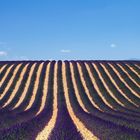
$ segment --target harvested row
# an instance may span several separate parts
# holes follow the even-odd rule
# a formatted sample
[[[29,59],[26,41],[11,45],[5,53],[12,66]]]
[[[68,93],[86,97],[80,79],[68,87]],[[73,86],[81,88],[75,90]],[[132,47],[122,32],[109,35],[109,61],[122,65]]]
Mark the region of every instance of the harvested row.
[[[36,63],[34,64],[33,64],[30,70],[30,77],[28,77],[27,81],[25,81],[27,84],[28,85],[24,87],[24,92],[18,92],[21,94],[18,96],[22,97],[24,94],[24,98],[21,98],[20,104],[15,108],[14,106],[14,109],[12,109],[13,112],[18,113],[23,112],[27,107],[30,103],[31,98],[34,90],[35,86],[34,86],[37,79],[37,72],[39,68],[40,63]]]
[[[136,76],[136,78],[134,74],[132,77],[132,73],[133,72],[129,71],[129,68],[128,70],[126,66],[121,64],[117,64],[118,67],[119,65],[119,67],[125,74],[130,80],[133,84],[139,88],[140,88],[140,84],[139,86],[140,83],[137,83],[136,79],[139,77]],[[138,79],[138,80],[139,80],[140,79]]]
[[[105,66],[104,64],[104,70],[106,68],[107,75],[111,78],[112,76],[113,85],[114,83],[117,89],[121,94],[122,95],[126,98],[129,102],[137,107],[139,107],[139,98],[134,95],[129,89],[130,87],[129,88],[121,81],[122,77],[120,80],[120,77],[116,74],[117,70],[116,72],[112,69],[110,65],[106,64]],[[110,86],[110,84],[107,85]],[[110,77],[109,75],[110,73]],[[108,82],[107,80],[106,82]]]
[[[134,63],[124,63],[128,66],[129,66],[129,67],[140,79],[140,69],[136,67]]]
[[[68,72],[67,75],[67,81],[69,84],[68,83],[68,88],[70,92],[69,94],[70,102],[74,112],[75,112],[75,114],[85,126],[85,127],[100,139],[113,139],[113,137],[116,138],[114,137],[118,138],[120,136],[115,135],[116,133],[120,133],[122,128],[113,124],[98,118],[98,117],[91,115],[85,112],[84,111],[79,105],[75,95],[72,93],[74,93],[73,89],[74,90],[72,86],[69,86],[73,83],[70,82],[71,80],[69,76],[70,75],[72,74],[70,73],[69,72],[69,64],[66,64],[66,72]],[[128,136],[126,137],[131,137],[127,131],[132,131],[127,129],[126,128],[126,133],[124,134],[124,138],[126,134]],[[86,102],[86,99],[83,99],[85,104],[85,105],[89,102]],[[76,72],[75,77],[76,75],[76,79],[78,79],[77,74]],[[83,94],[81,90],[80,89],[80,94]],[[80,86],[81,86],[80,83],[76,83]],[[134,133],[132,134],[137,135],[136,133],[134,134]],[[106,130],[105,131],[105,132],[102,131]],[[112,132],[113,136],[111,134]],[[134,135],[133,137],[135,137]],[[110,136],[112,137],[109,137]]]
[[[138,140],[140,136],[140,105],[139,91],[139,68],[132,63],[128,62],[113,62],[73,61],[58,62],[52,61],[32,61],[34,62],[26,61],[21,62],[6,62],[0,63],[0,82],[1,86],[0,91],[0,122],[1,126],[0,131],[0,139],[5,140],[9,139],[32,140],[36,139],[42,140],[46,139],[53,140],[62,139],[89,140],[100,139],[102,140],[107,139],[111,140],[122,139],[131,139]],[[133,83],[133,87],[129,85]]]
[[[32,105],[32,103],[30,103],[32,97],[35,92],[34,93],[36,87],[37,89],[39,88],[34,86],[35,84],[36,82],[37,84],[37,80],[41,79],[37,77],[39,76],[37,75],[41,75],[37,73],[39,70],[39,66],[41,67],[43,67],[39,65],[42,63],[40,62],[38,63],[36,63],[35,67],[33,64],[32,67],[34,67],[34,71],[33,69],[30,70],[33,70],[32,74],[28,88],[28,89],[24,87],[24,90],[27,92],[24,93],[25,97],[22,101],[19,106],[12,110],[12,112],[17,113],[18,113],[22,112],[20,113],[25,112],[29,110],[27,110],[25,111],[25,110],[29,104]],[[20,94],[20,98],[21,96],[23,94]],[[39,84],[41,82],[40,80]]]
[[[23,79],[21,83],[19,88],[18,89],[16,93],[16,95],[11,102],[11,103],[4,108],[5,109],[12,110],[10,111],[15,112],[17,109],[18,107],[18,111],[21,109],[19,109],[29,92],[30,94],[31,95],[33,87],[33,84],[35,80],[36,76],[36,72],[38,68],[39,63],[30,63],[28,67],[26,72],[25,73],[23,77]]]
[[[14,109],[19,107],[25,98],[26,95],[29,88],[30,82],[35,68],[36,64],[37,63],[33,64],[33,65],[30,69],[30,70],[28,74],[27,81],[25,79],[25,85],[24,83],[23,91],[21,93],[19,98],[17,99],[20,99],[16,102],[15,103],[13,107],[12,108],[13,111]],[[18,98],[18,95],[17,96]],[[14,100],[15,100],[15,99],[14,98]]]
[[[0,67],[0,75],[5,68],[6,68],[7,64],[6,64]]]
[[[89,65],[92,71],[92,73],[95,77],[97,83],[100,88],[101,92],[101,93],[105,93],[104,94],[101,94],[105,96],[107,100],[113,104],[114,104],[113,106],[117,109],[119,109],[117,110],[123,112],[121,113],[119,112],[120,115],[125,115],[125,113],[128,117],[129,112],[132,116],[133,115],[133,111],[126,109],[127,106],[129,109],[129,107],[134,109],[135,106],[134,105],[129,103],[119,92],[116,88],[115,86],[117,85],[112,85],[116,83],[114,81],[112,78],[113,77],[108,77],[108,76],[102,68],[97,62],[96,64],[92,65],[91,64]],[[112,93],[116,98],[117,99],[122,103],[125,104],[126,107],[125,108],[124,107],[119,105],[114,99],[110,97],[108,92]],[[109,111],[109,109],[106,110]],[[88,79],[87,81],[89,81]],[[114,82],[113,84],[112,82],[113,82]],[[108,91],[107,90],[108,88]],[[124,95],[125,97],[125,94]]]
[[[138,124],[133,122],[132,120],[131,122],[131,126],[130,124],[130,120],[127,120],[124,118],[117,117],[117,116],[119,113],[117,115],[116,111],[115,113],[112,111],[112,114],[114,113],[114,115],[113,115],[103,112],[102,112],[98,110],[93,106],[94,107],[90,107],[90,103],[89,105],[90,102],[87,103],[86,101],[86,106],[88,103],[88,107],[87,107],[91,114],[93,114],[93,115],[98,117],[104,120],[110,121],[112,123],[122,126],[126,126],[126,128],[131,128],[135,129],[137,127],[138,130],[140,126],[140,123],[138,126]],[[87,88],[89,83],[86,81],[90,81],[91,80],[85,78],[89,76],[87,75],[86,74],[86,73],[84,69],[85,69],[83,63],[81,63],[83,72],[82,71],[79,73],[83,73],[83,78],[86,79],[84,83],[86,83]]]
[[[139,94],[140,82],[138,76],[133,73],[129,68],[130,67],[128,67],[125,65],[124,65],[118,63],[113,66],[116,66],[116,69],[118,69],[118,71],[122,76],[122,77],[128,84],[128,86],[129,84],[131,88],[132,87],[137,93],[137,90]]]
[[[77,85],[77,89],[78,93],[81,98],[81,102],[86,103],[85,102],[87,103],[91,101],[92,100],[93,100],[92,103],[93,107],[94,106],[99,110],[103,112],[104,112],[104,110],[101,104],[98,103],[101,102],[102,104],[102,101],[99,96],[98,94],[94,94],[97,92],[94,90],[91,92],[90,93],[90,89],[87,89],[84,81],[82,84],[81,79],[83,79],[82,77],[80,80],[80,75],[78,71],[77,66],[75,62],[71,63],[73,64],[70,63],[71,66],[72,64],[72,67],[70,67],[71,75],[71,76],[74,75],[74,78],[72,78],[76,81]],[[87,111],[88,110],[88,106],[87,108],[85,103],[84,106],[86,107]]]
[[[12,76],[8,82],[6,86],[7,87],[3,89],[5,90],[1,93],[0,99],[0,103],[1,101],[5,96],[8,91],[9,89],[10,91],[10,87],[14,84],[13,83],[16,81],[14,80],[17,75],[18,71],[20,74],[21,71],[20,66],[21,68],[22,64],[18,64],[14,70]],[[3,82],[3,78],[0,84],[2,85]],[[8,72],[9,74],[9,72],[11,68],[10,66],[10,69],[7,70],[9,70]],[[19,69],[20,69],[20,70],[19,71]],[[4,78],[5,80],[5,77]]]
[[[135,86],[131,80],[126,76],[123,75],[125,75],[123,71],[120,69],[119,68],[116,64],[109,64],[111,68],[112,68],[115,73],[119,78],[124,85],[137,97],[140,99],[140,92],[139,88]]]
[[[78,102],[83,110],[88,113],[89,113],[85,107],[82,101],[78,91],[77,83],[74,77],[73,65],[70,63],[70,67],[72,80],[73,86],[75,91],[76,97],[78,101]],[[94,105],[98,108],[96,104]],[[89,93],[88,96],[90,96]]]
[[[57,100],[58,104],[58,113],[55,126],[51,133],[50,137],[48,138],[51,140],[51,139],[55,140],[62,139],[69,139],[80,140],[82,139],[80,134],[77,130],[68,112],[68,110],[66,106],[66,102],[64,93],[63,84],[63,78],[62,76],[63,72],[63,68],[62,64],[63,65],[61,61],[58,61],[57,78],[58,76],[57,81],[57,90],[58,96]]]
[[[66,67],[69,67],[63,64],[63,73],[62,71],[63,75],[63,81],[65,96],[66,103],[69,114],[73,121],[73,122],[77,128],[77,129],[81,134],[84,140],[85,139],[94,140],[99,139],[93,134],[92,133],[92,132],[86,128],[86,127],[77,116],[74,111],[74,109],[71,104],[70,98],[70,94],[72,94],[70,87],[68,86],[68,82],[71,82],[68,80],[70,80],[68,76],[66,75],[70,75],[66,73],[68,72],[69,73]],[[69,68],[71,69],[70,66]],[[72,78],[71,81],[72,83]],[[84,112],[83,108],[82,109]]]
[[[23,110],[23,107],[26,107],[25,105],[27,105],[29,104],[21,103],[24,104],[24,106],[22,106],[22,105],[18,108],[15,110],[8,112],[10,111],[6,111],[7,117],[10,117],[11,118],[16,115],[17,116],[16,121],[19,122],[17,121],[22,122],[22,120],[25,120],[25,116],[28,116],[28,113],[30,117],[26,117],[29,119],[33,116],[35,116],[32,114],[35,114],[33,113],[37,111],[35,110],[39,107],[37,107],[39,105],[36,105],[36,107],[34,107],[36,109],[31,109],[31,111],[27,111],[29,112]],[[19,100],[16,99],[15,101],[16,96],[17,97],[16,95],[12,102],[17,101]],[[42,72],[42,76],[41,76],[43,79],[44,75],[43,70]],[[38,97],[36,101],[36,102],[40,101],[39,102],[41,101]],[[39,97],[41,94],[41,93],[39,90],[38,93]],[[42,83],[42,79],[41,78],[39,83],[41,84]],[[31,93],[27,93],[30,95],[31,98],[32,93],[31,95],[32,91],[31,90]],[[36,69],[35,68],[35,72],[34,75],[36,73]],[[41,86],[40,85],[38,89],[40,89]],[[32,77],[37,77],[35,75]],[[28,103],[26,99],[25,101],[27,103]],[[4,112],[5,107],[3,110]],[[45,64],[44,66],[46,66]]]
[[[0,84],[1,82],[3,77],[5,76],[6,77],[5,75],[7,71],[7,70],[11,65],[15,65],[13,64],[7,64],[5,68],[1,71],[0,76]]]
[[[125,103],[124,103],[122,99],[121,101],[118,97],[119,95],[117,96],[116,94],[118,93],[114,93],[110,88],[110,86],[109,88],[107,83],[106,85],[106,82],[104,78],[102,76],[99,70],[94,67],[94,65],[92,65],[88,63],[89,64],[85,64],[88,72],[92,81],[94,81],[93,84],[93,85],[97,83],[97,87],[101,90],[100,92],[105,94],[102,94],[103,97],[104,95],[106,99],[113,104],[114,104],[113,107],[117,109],[117,107],[120,111],[122,110],[123,112],[127,112],[127,107],[124,108]],[[119,111],[119,115],[121,115],[120,113]],[[101,81],[101,82],[98,81],[102,80]],[[95,73],[96,72],[98,73]]]
[[[15,86],[13,91],[12,91],[10,96],[7,101],[7,103],[6,101],[2,107],[3,108],[9,104],[10,104],[10,103],[16,95],[17,92],[20,86],[23,79],[24,75],[27,70],[29,64],[25,64],[27,65],[25,66],[20,74],[19,78]]]
[[[108,92],[108,94],[116,101],[113,101],[119,104],[113,107],[117,108],[115,107],[119,105],[122,105],[120,106],[125,107],[124,102],[123,104],[119,98],[118,100],[118,98],[112,91],[111,89],[110,91],[110,89],[103,78],[102,78],[100,73],[97,69],[97,73],[100,74],[96,76],[100,76],[99,77],[101,81],[99,84],[98,80],[99,81],[97,77],[96,78],[95,74],[92,73],[95,73],[91,70],[93,70],[93,66],[92,65],[88,63],[89,64],[85,63],[86,68],[88,72],[90,78],[92,82],[92,85],[97,85],[95,86],[98,90],[96,91],[101,92],[100,94],[103,92]],[[121,115],[121,112],[116,111],[114,112],[118,112],[119,115]],[[115,111],[111,110],[111,114],[112,113]],[[108,112],[110,110],[109,108]],[[90,80],[85,80],[88,81]],[[95,75],[95,79],[94,77]],[[116,113],[115,115],[117,115]],[[100,90],[102,91],[99,91]]]
[[[34,84],[34,87],[31,99],[30,100],[28,106],[23,110],[26,111],[31,108],[35,100],[38,88],[39,82],[39,80],[41,73],[43,65],[43,64],[44,63],[40,64],[37,72],[37,76]]]
[[[30,139],[35,139],[39,132],[40,131],[45,127],[45,125],[48,121],[52,114],[52,110],[51,106],[53,97],[51,92],[52,90],[50,85],[52,85],[53,73],[53,63],[51,64],[50,73],[48,87],[48,92],[45,104],[45,106],[41,113],[36,116],[36,112],[39,111],[40,107],[41,107],[41,103],[38,104],[37,102],[40,102],[42,97],[41,96],[36,99],[36,106],[35,103],[33,108],[29,111],[25,113],[23,111],[22,116],[20,115],[16,116],[18,120],[18,122],[17,125],[3,131],[2,130],[0,134],[1,138],[9,137],[7,136],[11,135],[13,139],[13,135],[16,138],[18,136],[20,137],[22,134],[23,139],[32,140]],[[40,79],[40,84],[45,86],[46,83],[42,84],[42,79]],[[40,92],[43,91],[41,87],[41,91],[39,89],[38,94],[39,96]],[[19,121],[21,118],[24,119],[24,122],[23,121],[21,122]],[[32,114],[32,116],[30,115],[32,112],[30,111],[33,111],[34,113],[34,115]],[[42,76],[45,75],[44,71]],[[35,109],[36,110],[35,113],[33,110]],[[5,131],[7,132],[6,134],[4,133]],[[45,65],[43,66],[46,66],[46,62]],[[43,76],[42,78],[44,79]],[[27,118],[25,119],[23,118]]]
[[[42,96],[40,109],[38,111],[35,116],[37,116],[44,110],[46,101],[47,100],[46,97],[47,99],[48,87],[49,77],[50,67],[50,63],[49,63],[46,69],[45,78],[43,89],[43,96]],[[23,96],[23,98],[24,98],[24,97]]]
[[[16,91],[15,87],[16,88],[19,88],[17,87],[16,86],[17,82],[18,84],[19,77],[22,79],[22,75],[21,78],[20,75],[23,69],[26,64],[18,64],[16,68],[14,69],[13,74],[11,78],[8,82],[8,84],[4,90],[4,92],[5,93],[1,94],[0,106],[2,109],[4,105],[9,99],[11,94],[12,94],[13,97],[14,95],[15,93],[14,92],[14,89]],[[14,93],[14,94],[13,94],[11,93]]]
[[[96,104],[93,100],[90,92],[87,86],[83,76],[82,70],[79,64],[77,64],[78,66],[78,68],[80,76],[81,81],[83,86],[85,90],[85,92],[87,95],[89,99],[93,106],[94,106],[99,110],[102,112],[103,112],[105,111],[101,109],[98,105],[99,104]],[[92,81],[94,82],[96,91],[98,92],[99,95],[100,93],[99,88],[98,88],[94,79],[92,79],[94,77],[91,77]],[[110,104],[107,103],[107,104],[110,108]],[[104,101],[104,97],[102,100]],[[105,102],[106,104],[106,99]],[[90,74],[90,76],[91,76],[91,75]],[[112,106],[111,107],[112,109]]]
[[[131,64],[127,64],[132,67],[138,75],[139,77],[140,75],[139,67],[138,69],[133,63],[129,63]]]
[[[2,63],[0,63],[0,70],[3,65],[4,67],[4,64]]]
[[[126,105],[124,106],[131,109],[132,107],[134,110],[134,106],[137,107],[139,106],[134,102],[132,102],[134,101],[130,99],[132,98],[128,98],[131,96],[126,96],[128,95],[123,92],[125,91],[121,91],[123,90],[119,87],[119,84],[115,81],[110,72],[109,69],[108,69],[102,64],[100,64],[102,67],[105,73],[109,78],[111,82],[116,90],[112,90],[116,93],[115,94],[113,94],[117,96],[120,101],[121,99],[121,103],[122,102]],[[107,83],[106,80],[105,83]],[[102,75],[101,77],[103,77]],[[109,87],[109,84],[108,85]]]
[[[136,64],[134,65],[139,69],[140,69],[140,65]]]
[[[9,68],[8,66],[8,71],[6,68],[5,72],[6,72],[3,77],[1,77],[0,83],[0,87],[2,87],[2,85],[6,80],[7,76],[11,74],[8,74],[13,70],[11,70],[13,66],[12,64]]]
[[[54,78],[53,91],[54,89],[53,94],[53,98],[54,96],[53,101],[53,113],[51,118],[48,123],[47,123],[45,127],[38,135],[36,139],[37,140],[39,140],[48,139],[50,134],[53,129],[55,125],[57,116],[58,108],[57,103],[58,105],[57,100],[57,68],[58,66],[56,62],[54,69]]]

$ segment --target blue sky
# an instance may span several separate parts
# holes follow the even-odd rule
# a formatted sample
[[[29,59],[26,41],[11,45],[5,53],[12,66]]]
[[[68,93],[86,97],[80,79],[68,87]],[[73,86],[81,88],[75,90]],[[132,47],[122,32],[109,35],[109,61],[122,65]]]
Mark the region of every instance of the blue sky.
[[[56,59],[54,60],[88,59],[104,59],[112,60],[121,59],[140,59],[140,0],[0,0],[0,60],[25,60],[23,59],[37,60]]]

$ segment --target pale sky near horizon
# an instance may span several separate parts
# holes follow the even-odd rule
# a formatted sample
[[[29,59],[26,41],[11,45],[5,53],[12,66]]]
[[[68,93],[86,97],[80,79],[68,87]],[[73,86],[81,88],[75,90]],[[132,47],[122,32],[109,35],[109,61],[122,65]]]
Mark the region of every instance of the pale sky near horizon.
[[[96,60],[100,59],[105,60],[109,60],[140,59],[140,0],[0,0],[0,60],[48,60],[75,60],[79,59],[83,60]]]

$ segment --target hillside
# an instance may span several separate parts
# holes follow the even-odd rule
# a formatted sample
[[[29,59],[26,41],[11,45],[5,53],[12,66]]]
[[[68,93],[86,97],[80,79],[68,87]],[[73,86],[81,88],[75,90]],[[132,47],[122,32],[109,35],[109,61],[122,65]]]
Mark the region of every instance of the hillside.
[[[94,140],[98,139],[105,140],[140,140],[140,61],[63,61],[8,61],[0,62],[0,140],[47,140],[45,139],[54,140]]]

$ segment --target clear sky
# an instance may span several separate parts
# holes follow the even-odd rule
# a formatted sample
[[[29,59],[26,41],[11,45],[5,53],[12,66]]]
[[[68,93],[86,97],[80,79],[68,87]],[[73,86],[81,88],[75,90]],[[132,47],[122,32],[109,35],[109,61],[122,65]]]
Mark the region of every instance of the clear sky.
[[[0,0],[0,60],[25,60],[23,59],[40,60],[53,59],[57,60],[84,59],[91,59],[95,60],[100,59],[114,59],[140,59],[140,0]]]

